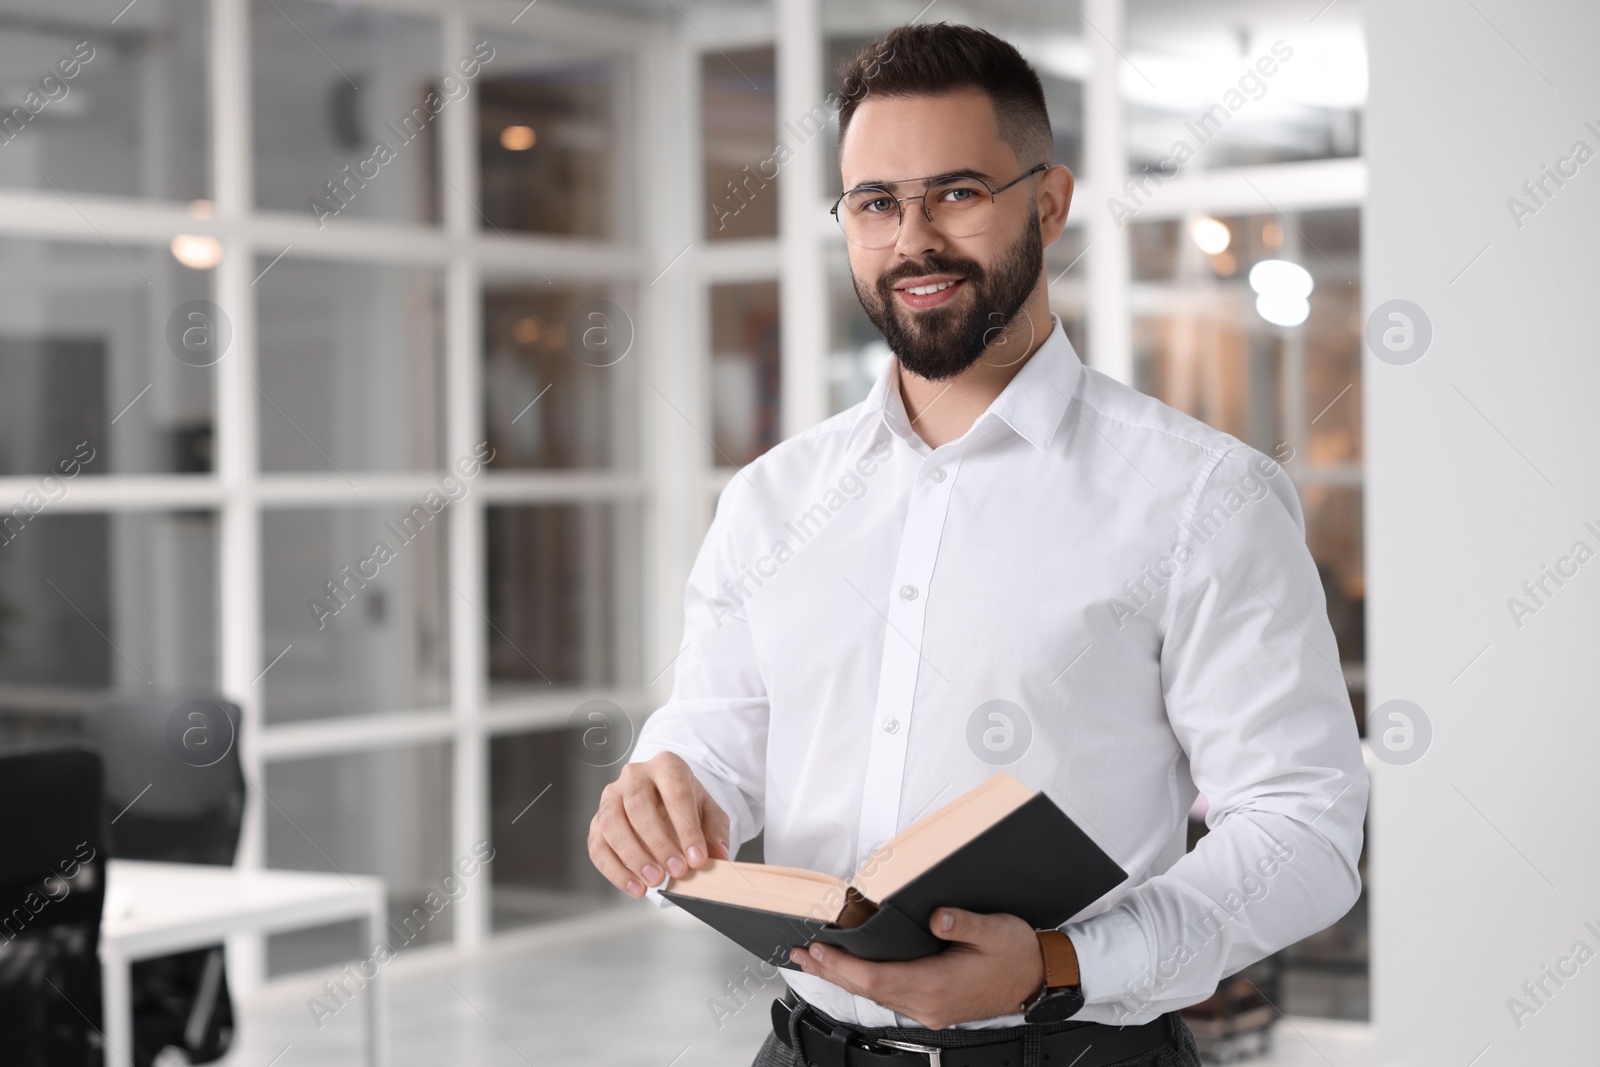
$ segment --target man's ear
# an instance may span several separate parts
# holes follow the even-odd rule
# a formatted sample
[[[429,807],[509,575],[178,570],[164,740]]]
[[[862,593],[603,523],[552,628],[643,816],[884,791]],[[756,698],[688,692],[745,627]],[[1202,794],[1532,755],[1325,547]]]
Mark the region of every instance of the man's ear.
[[[1055,164],[1041,175],[1038,189],[1039,219],[1042,245],[1048,246],[1053,244],[1059,239],[1067,220],[1075,185],[1073,173],[1063,164]]]

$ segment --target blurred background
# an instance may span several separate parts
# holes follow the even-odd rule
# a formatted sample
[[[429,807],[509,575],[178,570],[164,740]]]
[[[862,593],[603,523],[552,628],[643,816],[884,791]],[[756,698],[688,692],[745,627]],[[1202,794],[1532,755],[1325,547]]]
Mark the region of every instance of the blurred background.
[[[686,572],[724,484],[773,443],[861,400],[891,354],[859,308],[829,204],[839,191],[833,68],[894,24],[944,20],[982,26],[1016,43],[1044,78],[1060,161],[1079,182],[1066,233],[1048,252],[1051,305],[1083,360],[1282,461],[1300,493],[1359,730],[1367,711],[1363,298],[1367,30],[1354,0],[907,0],[612,0],[448,3],[443,0],[0,0],[0,492],[7,516],[0,558],[0,744],[73,741],[106,692],[215,693],[236,705],[243,804],[235,866],[381,877],[394,930],[480,842],[495,852],[479,881],[400,948],[391,968],[395,1062],[630,1062],[747,1063],[767,1027],[765,1002],[780,984],[749,979],[737,949],[613,891],[586,858],[587,824],[639,721],[669,693]],[[359,1012],[307,1022],[307,998],[366,944],[355,920],[228,940],[227,972],[243,1021],[228,1062],[359,1062]],[[1260,986],[1289,1018],[1269,1062],[1372,1062],[1366,893],[1346,919],[1276,957]],[[547,1025],[631,992],[647,1003],[612,1044],[559,1046]],[[761,994],[723,1026],[705,1007],[733,982]]]

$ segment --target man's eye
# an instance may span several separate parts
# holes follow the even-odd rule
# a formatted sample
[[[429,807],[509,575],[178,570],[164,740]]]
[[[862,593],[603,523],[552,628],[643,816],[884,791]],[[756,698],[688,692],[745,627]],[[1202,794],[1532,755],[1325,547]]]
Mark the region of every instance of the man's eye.
[[[939,200],[950,203],[964,203],[978,195],[978,190],[971,186],[963,185],[961,186],[948,187],[940,191]]]
[[[859,205],[857,210],[864,214],[875,214],[893,210],[893,199],[884,196],[863,200]]]

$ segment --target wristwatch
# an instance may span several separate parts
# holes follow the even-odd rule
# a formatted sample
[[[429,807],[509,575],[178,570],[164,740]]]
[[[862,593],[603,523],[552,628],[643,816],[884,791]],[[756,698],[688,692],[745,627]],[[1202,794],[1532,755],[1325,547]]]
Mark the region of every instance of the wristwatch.
[[[1030,1023],[1056,1022],[1070,1018],[1082,1008],[1084,1001],[1076,952],[1069,937],[1058,929],[1036,930],[1044,962],[1045,976],[1042,988],[1021,1006],[1025,1020]]]

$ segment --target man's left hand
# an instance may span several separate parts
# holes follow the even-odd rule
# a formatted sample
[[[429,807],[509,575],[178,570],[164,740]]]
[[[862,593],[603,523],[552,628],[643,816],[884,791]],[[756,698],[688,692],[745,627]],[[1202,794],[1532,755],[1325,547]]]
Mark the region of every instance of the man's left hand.
[[[1021,1012],[1021,1004],[1042,987],[1045,975],[1042,953],[1034,930],[1025,920],[1010,914],[983,914],[952,908],[939,908],[930,916],[930,931],[953,944],[939,954],[910,962],[870,962],[837,947],[818,942],[791,949],[791,959],[805,971],[904,1015],[928,1029],[940,1029],[954,1024]]]

